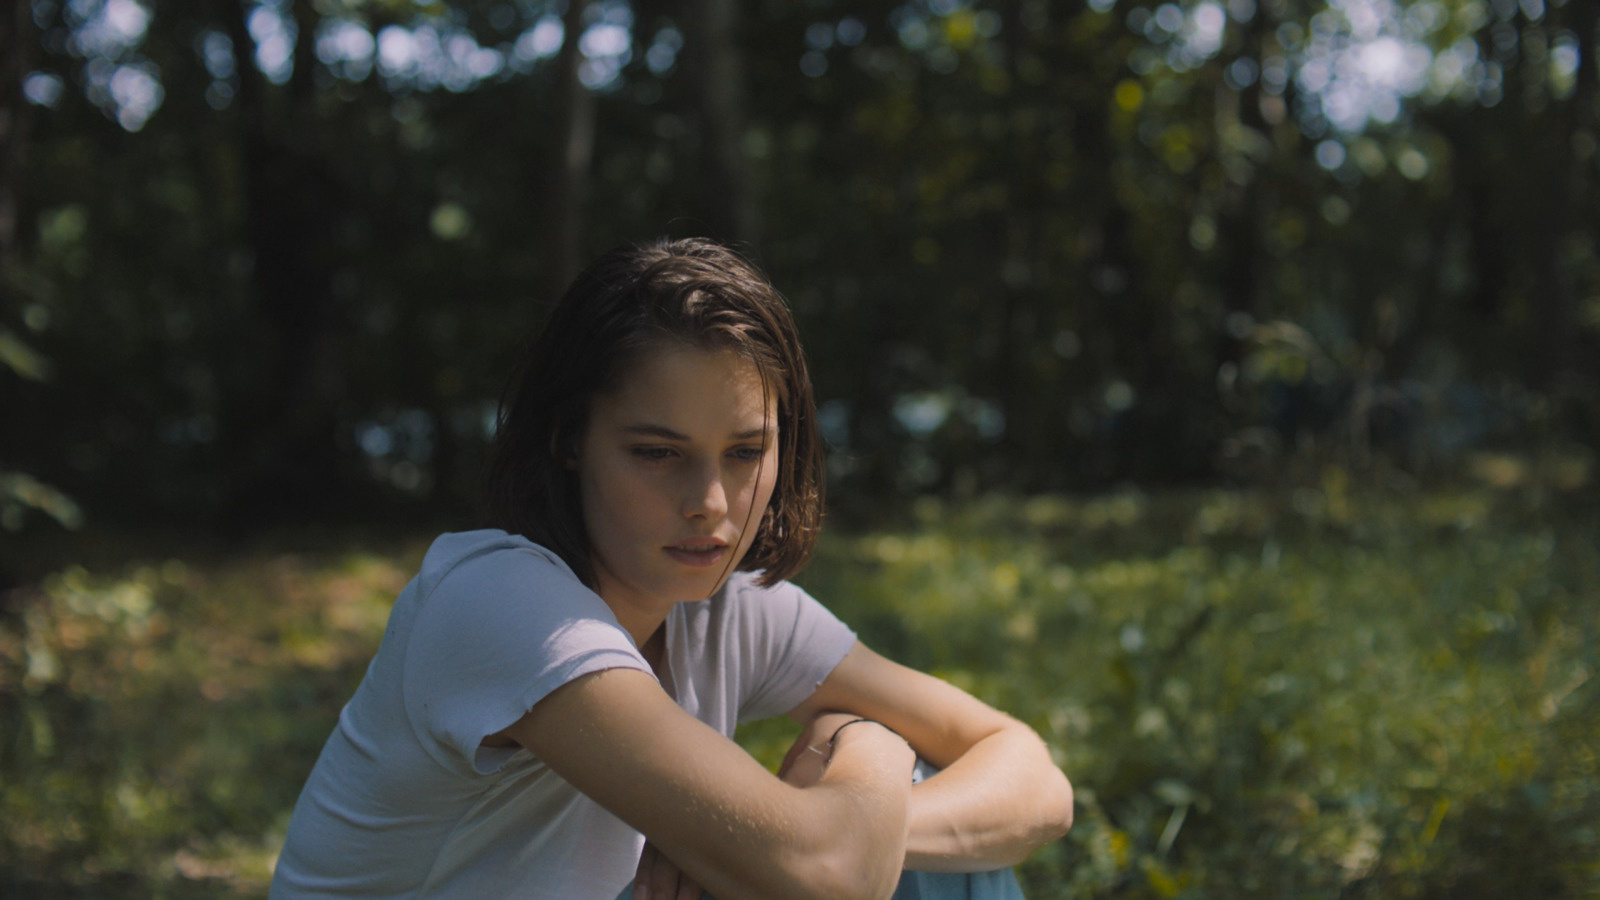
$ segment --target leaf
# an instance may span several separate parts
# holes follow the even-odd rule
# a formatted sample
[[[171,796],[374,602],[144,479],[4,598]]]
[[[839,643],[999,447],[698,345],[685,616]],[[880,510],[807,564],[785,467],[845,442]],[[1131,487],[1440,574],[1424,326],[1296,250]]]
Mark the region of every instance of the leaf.
[[[67,495],[25,473],[0,471],[0,506],[18,504],[41,511],[53,518],[65,528],[75,530],[82,526],[83,518],[81,508]],[[11,526],[8,518],[7,527]]]
[[[50,362],[19,339],[8,329],[0,327],[0,361],[23,378],[34,381],[45,381],[51,378],[53,367]]]

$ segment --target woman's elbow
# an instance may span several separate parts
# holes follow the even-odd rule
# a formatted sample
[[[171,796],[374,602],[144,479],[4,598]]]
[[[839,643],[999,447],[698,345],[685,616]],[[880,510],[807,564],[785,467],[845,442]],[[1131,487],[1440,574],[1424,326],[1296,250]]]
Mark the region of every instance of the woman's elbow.
[[[1067,833],[1073,824],[1075,799],[1072,785],[1060,767],[1055,763],[1053,754],[1047,744],[1035,732],[1018,722],[1015,728],[1024,741],[1032,745],[1029,762],[1019,769],[1026,782],[1026,793],[1030,814],[1025,818],[1035,838],[1034,847],[1059,839]]]
[[[1030,801],[1024,814],[1017,822],[1021,829],[1013,849],[1023,858],[1039,847],[1063,837],[1071,828],[1074,818],[1074,796],[1072,786],[1064,774],[1051,764],[1031,782],[1029,794]],[[1021,862],[1021,858],[1005,860],[1006,865],[1014,865]]]
[[[1052,766],[1049,785],[1038,794],[1043,800],[1040,810],[1040,845],[1059,839],[1069,831],[1073,823],[1074,813],[1074,793],[1070,782],[1062,772]]]
[[[865,859],[856,854],[838,854],[829,860],[819,863],[808,880],[816,900],[885,900],[894,892],[901,873],[901,860],[886,856],[881,859]]]
[[[897,841],[885,837],[895,833],[893,827],[865,829],[832,826],[822,829],[810,840],[798,839],[778,861],[771,873],[784,883],[782,896],[803,900],[883,900],[893,894],[902,870],[905,852],[904,839]],[[760,896],[777,896],[769,892]],[[904,832],[903,819],[899,831]]]
[[[995,869],[1019,865],[1037,848],[1062,838],[1070,829],[1074,820],[1074,796],[1071,784],[1061,772],[1052,765],[1031,783],[1029,798],[1031,802],[1023,807],[1021,815],[1012,820],[1015,831],[1010,839],[992,848],[989,861]]]

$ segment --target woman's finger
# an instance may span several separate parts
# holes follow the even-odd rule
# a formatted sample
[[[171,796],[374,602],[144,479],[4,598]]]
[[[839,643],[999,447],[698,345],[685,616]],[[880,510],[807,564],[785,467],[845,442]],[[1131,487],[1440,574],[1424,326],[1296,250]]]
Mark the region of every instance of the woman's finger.
[[[681,873],[672,861],[651,847],[653,858],[652,869],[648,876],[649,894],[650,900],[676,900]]]
[[[783,778],[794,763],[799,755],[807,751],[810,734],[810,729],[803,729],[786,753],[777,771],[778,778]]]
[[[786,777],[795,765],[808,757],[819,756],[824,762],[827,758],[827,741],[837,727],[855,717],[851,714],[828,711],[819,714],[806,724],[787,752],[777,771],[778,777],[788,780]],[[808,779],[808,783],[816,779]]]
[[[643,848],[635,876],[632,894],[632,900],[650,900],[651,896],[650,885],[650,879],[658,853],[652,845],[646,843]]]

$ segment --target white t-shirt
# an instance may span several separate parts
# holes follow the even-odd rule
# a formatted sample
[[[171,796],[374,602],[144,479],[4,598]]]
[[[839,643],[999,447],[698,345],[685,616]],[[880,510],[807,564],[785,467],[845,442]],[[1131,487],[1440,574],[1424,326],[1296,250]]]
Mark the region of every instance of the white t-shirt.
[[[632,879],[643,837],[520,748],[487,748],[480,741],[514,722],[553,689],[584,674],[610,668],[652,669],[608,608],[552,551],[498,529],[441,535],[431,546],[418,573],[398,597],[376,656],[325,746],[296,804],[271,887],[271,900],[310,898],[614,898]],[[666,619],[667,690],[683,709],[729,737],[738,722],[786,713],[807,697],[851,648],[855,634],[805,592],[788,582],[761,589],[749,573],[735,573],[712,599],[674,606]]]

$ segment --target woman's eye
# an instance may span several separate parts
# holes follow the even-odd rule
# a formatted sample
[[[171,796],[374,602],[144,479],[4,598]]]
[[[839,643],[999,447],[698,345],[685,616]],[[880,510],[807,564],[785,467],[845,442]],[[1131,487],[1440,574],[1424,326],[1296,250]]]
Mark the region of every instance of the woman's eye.
[[[632,450],[634,455],[649,460],[663,460],[669,458],[673,455],[673,449],[665,447],[637,447]]]
[[[759,461],[764,454],[764,449],[760,447],[744,447],[733,450],[734,457],[742,461],[749,462]]]

